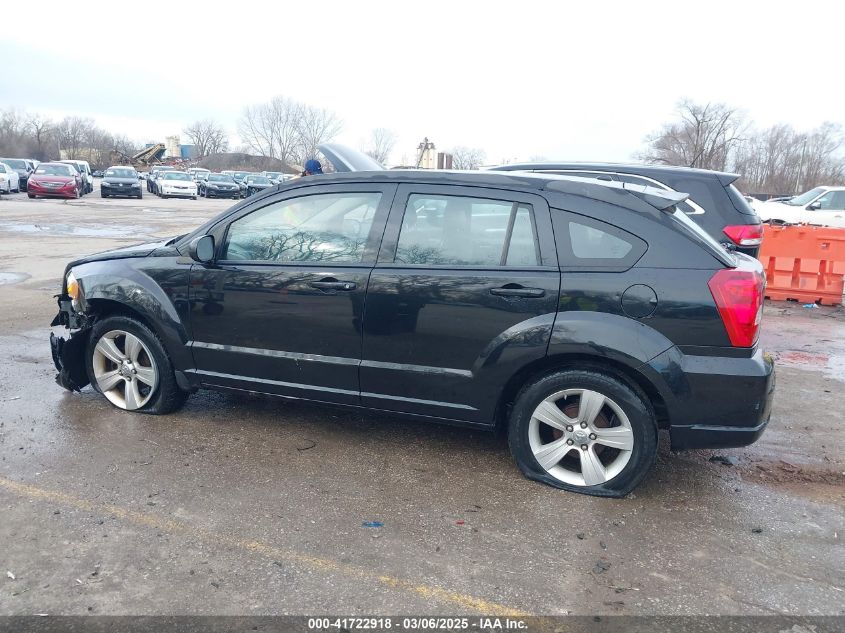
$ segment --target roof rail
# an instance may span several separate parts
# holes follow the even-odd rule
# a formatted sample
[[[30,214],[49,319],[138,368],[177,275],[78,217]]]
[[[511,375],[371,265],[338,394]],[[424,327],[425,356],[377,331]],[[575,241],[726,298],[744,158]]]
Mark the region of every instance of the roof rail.
[[[598,186],[610,190],[623,191],[630,194],[654,208],[663,211],[670,211],[678,204],[689,198],[689,194],[670,190],[665,190],[654,187],[616,181],[602,180],[591,178],[558,174],[552,175],[542,174],[551,178],[544,188],[554,190],[563,190],[555,186],[556,182],[568,181]]]

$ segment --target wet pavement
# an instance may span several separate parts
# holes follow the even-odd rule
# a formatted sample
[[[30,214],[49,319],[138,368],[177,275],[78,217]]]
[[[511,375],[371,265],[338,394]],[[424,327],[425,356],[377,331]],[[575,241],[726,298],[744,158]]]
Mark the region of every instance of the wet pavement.
[[[185,231],[231,205],[230,201],[122,200],[29,201],[23,193],[0,199],[0,418],[0,614],[257,614],[302,613],[845,614],[845,554],[842,545],[845,504],[845,310],[776,302],[767,305],[762,343],[778,360],[778,387],[770,427],[757,444],[743,449],[670,453],[664,441],[655,468],[633,495],[621,500],[595,499],[558,491],[524,479],[512,463],[504,438],[484,433],[422,424],[392,417],[252,397],[200,392],[176,415],[154,417],[118,412],[90,390],[69,394],[56,385],[46,337],[64,264],[75,256]]]

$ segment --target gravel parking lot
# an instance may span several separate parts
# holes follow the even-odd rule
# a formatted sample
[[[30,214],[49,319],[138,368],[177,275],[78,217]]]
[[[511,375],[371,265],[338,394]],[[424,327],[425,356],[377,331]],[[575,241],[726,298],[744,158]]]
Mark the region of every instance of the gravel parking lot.
[[[524,479],[511,461],[504,437],[274,399],[200,392],[176,415],[153,417],[119,412],[90,389],[71,395],[56,385],[47,338],[65,263],[76,256],[186,231],[233,204],[227,200],[101,199],[96,192],[76,201],[30,200],[22,193],[0,198],[0,404],[0,614],[98,614],[471,613],[504,614],[845,614],[845,549],[842,545],[845,505],[845,310],[776,303],[767,304],[762,343],[778,360],[778,386],[770,428],[756,445],[743,449],[672,454],[664,442],[655,468],[634,495],[622,500],[592,498],[559,491]]]

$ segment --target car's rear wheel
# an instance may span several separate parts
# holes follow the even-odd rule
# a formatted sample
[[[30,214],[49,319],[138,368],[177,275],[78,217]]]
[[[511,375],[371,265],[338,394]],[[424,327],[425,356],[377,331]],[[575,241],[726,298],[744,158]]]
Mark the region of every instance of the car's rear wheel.
[[[164,414],[179,408],[184,402],[187,394],[179,389],[170,360],[157,336],[143,324],[131,317],[115,316],[98,321],[92,329],[88,347],[88,369],[90,382],[112,404],[120,409],[155,414]]]
[[[528,385],[521,391],[511,412],[508,434],[511,451],[520,470],[528,477],[562,489],[598,496],[623,496],[635,488],[655,462],[657,447],[657,428],[654,415],[649,405],[631,388],[616,378],[599,372],[576,370],[565,370],[548,375]]]

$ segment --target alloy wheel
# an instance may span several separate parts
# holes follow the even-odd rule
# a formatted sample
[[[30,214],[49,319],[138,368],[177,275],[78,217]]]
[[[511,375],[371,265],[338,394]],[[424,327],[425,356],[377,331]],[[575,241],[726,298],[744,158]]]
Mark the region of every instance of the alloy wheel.
[[[628,417],[615,401],[596,391],[585,389],[568,389],[554,393],[541,402],[532,414],[528,428],[529,445],[538,464],[551,476],[567,484],[577,486],[593,486],[603,484],[617,476],[629,462],[634,446],[634,434]]]
[[[137,410],[147,404],[158,386],[158,371],[151,352],[139,337],[122,330],[112,330],[103,335],[94,348],[92,362],[94,376],[99,389],[113,405],[126,410]]]

